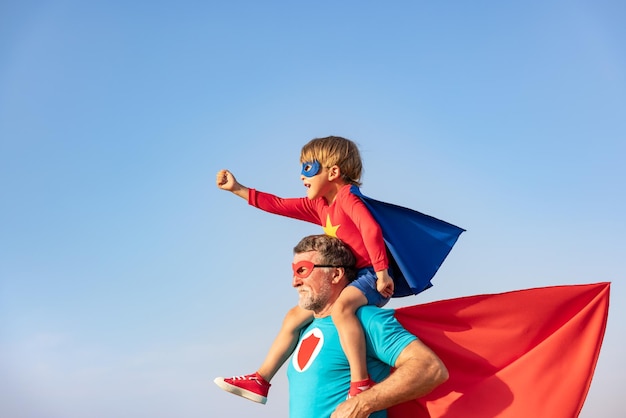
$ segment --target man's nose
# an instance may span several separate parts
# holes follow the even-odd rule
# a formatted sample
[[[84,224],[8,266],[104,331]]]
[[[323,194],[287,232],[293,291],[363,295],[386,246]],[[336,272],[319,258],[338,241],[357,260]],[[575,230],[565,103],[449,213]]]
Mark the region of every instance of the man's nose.
[[[296,275],[294,273],[292,280],[292,287],[297,287],[302,284],[302,279]]]

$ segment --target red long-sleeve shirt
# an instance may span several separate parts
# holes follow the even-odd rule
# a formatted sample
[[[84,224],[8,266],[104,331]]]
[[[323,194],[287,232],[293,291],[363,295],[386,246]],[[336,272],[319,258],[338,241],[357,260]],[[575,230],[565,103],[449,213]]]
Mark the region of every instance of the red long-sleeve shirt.
[[[249,189],[249,204],[268,212],[321,225],[327,235],[335,236],[346,244],[353,252],[357,260],[357,268],[373,266],[375,271],[383,270],[388,268],[388,261],[381,228],[359,197],[350,192],[350,185],[346,185],[340,189],[333,203],[329,205],[327,201],[322,197],[311,200],[305,197],[301,198],[281,198],[271,194]]]

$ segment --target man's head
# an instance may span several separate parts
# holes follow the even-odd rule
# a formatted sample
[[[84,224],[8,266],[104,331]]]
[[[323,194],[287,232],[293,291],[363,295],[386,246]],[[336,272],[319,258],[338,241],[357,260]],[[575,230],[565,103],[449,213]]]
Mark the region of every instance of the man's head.
[[[321,138],[315,138],[303,146],[300,159],[303,164],[303,175],[307,176],[305,166],[309,169],[313,168],[315,174],[321,168],[329,169],[334,166],[338,166],[342,179],[348,184],[352,184],[357,186],[361,185],[360,180],[362,173],[362,162],[357,145],[352,141],[342,137],[332,136]]]
[[[356,277],[355,258],[349,248],[338,239],[327,235],[314,235],[303,238],[294,248],[293,277],[293,285],[299,293],[299,307],[313,311],[316,316],[324,316],[347,284]]]

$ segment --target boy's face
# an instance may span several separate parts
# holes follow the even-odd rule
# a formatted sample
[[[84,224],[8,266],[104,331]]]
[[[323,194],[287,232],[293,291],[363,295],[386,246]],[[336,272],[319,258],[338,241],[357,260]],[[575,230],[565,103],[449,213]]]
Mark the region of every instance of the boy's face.
[[[312,200],[321,197],[327,197],[326,195],[331,188],[331,182],[330,182],[327,168],[323,167],[317,161],[314,163],[303,163],[303,169],[301,175],[301,179],[307,190],[307,197]]]

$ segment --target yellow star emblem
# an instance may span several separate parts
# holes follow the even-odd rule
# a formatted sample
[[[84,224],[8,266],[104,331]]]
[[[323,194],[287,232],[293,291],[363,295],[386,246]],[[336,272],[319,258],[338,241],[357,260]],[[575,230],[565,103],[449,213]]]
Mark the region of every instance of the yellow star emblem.
[[[332,225],[329,214],[327,217],[326,224],[323,228],[325,234],[336,238],[337,236],[336,234],[337,230],[340,226],[341,225],[334,226]]]

